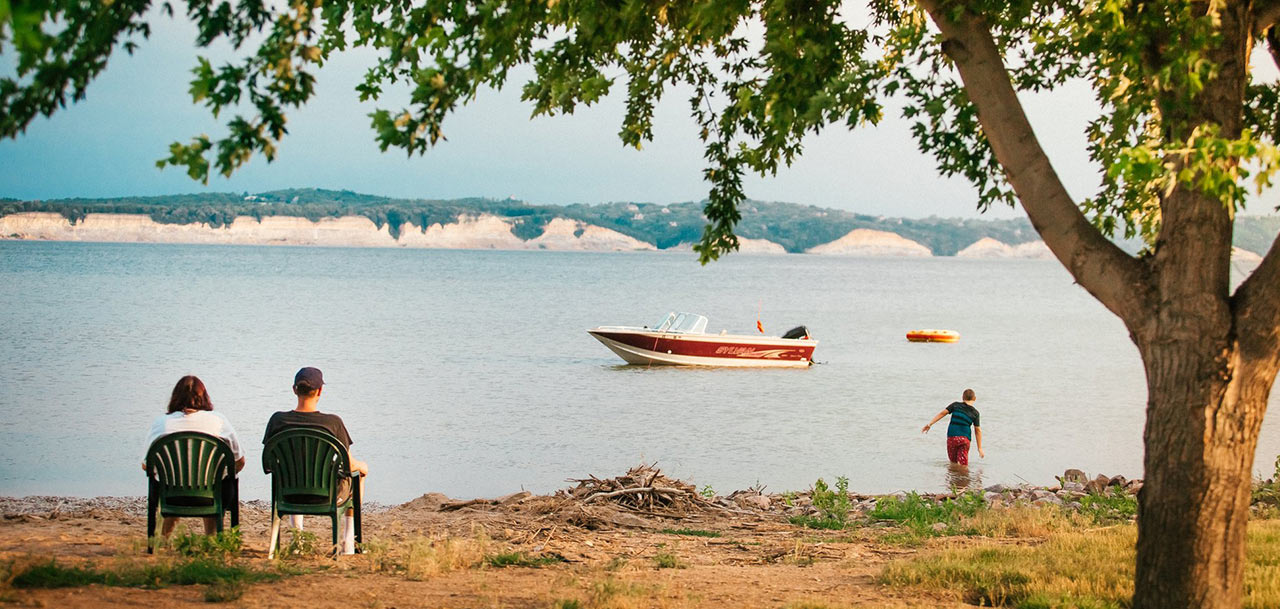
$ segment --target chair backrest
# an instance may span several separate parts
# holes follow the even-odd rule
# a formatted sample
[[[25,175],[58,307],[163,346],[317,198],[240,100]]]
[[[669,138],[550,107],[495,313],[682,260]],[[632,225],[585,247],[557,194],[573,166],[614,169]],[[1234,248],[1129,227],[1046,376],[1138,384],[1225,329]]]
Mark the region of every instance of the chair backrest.
[[[319,428],[295,427],[278,432],[268,439],[263,452],[263,471],[272,475],[273,499],[283,498],[291,502],[316,503],[322,497],[332,503],[336,500],[337,482],[340,477],[348,476],[350,471],[348,451],[333,435]]]
[[[146,456],[147,476],[159,484],[161,502],[175,497],[212,499],[219,495],[223,478],[233,475],[235,459],[229,445],[222,439],[208,434],[196,432],[178,432],[163,436],[154,441],[148,449]]]

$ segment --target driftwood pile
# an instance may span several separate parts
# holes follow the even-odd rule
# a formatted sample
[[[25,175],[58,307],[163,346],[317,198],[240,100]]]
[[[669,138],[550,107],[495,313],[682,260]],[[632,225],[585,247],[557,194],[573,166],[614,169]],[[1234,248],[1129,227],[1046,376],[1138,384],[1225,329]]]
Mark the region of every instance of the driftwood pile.
[[[602,480],[593,475],[585,479],[568,479],[578,484],[574,487],[558,491],[557,496],[586,504],[606,503],[612,506],[630,510],[676,516],[691,512],[701,511],[715,507],[708,499],[699,494],[696,487],[691,484],[667,477],[654,464],[633,467],[625,475]]]

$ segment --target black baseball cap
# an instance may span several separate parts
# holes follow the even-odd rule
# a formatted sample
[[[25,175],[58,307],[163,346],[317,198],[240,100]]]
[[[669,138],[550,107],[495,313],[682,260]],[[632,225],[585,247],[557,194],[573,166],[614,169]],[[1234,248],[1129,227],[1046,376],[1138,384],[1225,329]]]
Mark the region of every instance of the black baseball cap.
[[[313,389],[318,389],[322,387],[324,383],[322,373],[319,369],[312,367],[303,367],[295,374],[294,386],[305,385]]]

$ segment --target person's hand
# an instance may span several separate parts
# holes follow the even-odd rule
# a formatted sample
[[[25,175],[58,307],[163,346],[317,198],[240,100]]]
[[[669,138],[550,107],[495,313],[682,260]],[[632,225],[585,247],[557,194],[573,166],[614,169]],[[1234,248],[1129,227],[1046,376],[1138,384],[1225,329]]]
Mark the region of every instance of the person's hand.
[[[985,458],[985,454],[983,450],[980,448],[978,448],[978,453],[979,451],[980,458]]]
[[[922,433],[928,433],[931,427],[931,425],[930,424],[926,424],[922,429]]]

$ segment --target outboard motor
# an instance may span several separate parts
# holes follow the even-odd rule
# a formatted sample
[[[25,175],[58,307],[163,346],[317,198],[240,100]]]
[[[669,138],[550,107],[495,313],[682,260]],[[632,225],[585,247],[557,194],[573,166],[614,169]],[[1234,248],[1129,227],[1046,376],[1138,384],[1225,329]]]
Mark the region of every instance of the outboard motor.
[[[781,336],[786,339],[805,339],[809,337],[809,334],[806,326],[802,325],[791,329]]]

